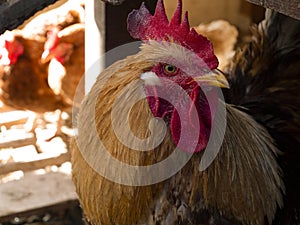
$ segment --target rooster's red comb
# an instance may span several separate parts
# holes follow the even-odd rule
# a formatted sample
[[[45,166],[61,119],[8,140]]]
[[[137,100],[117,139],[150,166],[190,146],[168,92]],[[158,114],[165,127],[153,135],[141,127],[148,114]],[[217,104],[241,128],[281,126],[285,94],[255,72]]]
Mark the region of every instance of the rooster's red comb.
[[[214,53],[212,45],[210,41],[206,38],[195,31],[194,28],[190,29],[187,11],[184,15],[183,21],[181,20],[182,14],[182,0],[179,0],[177,8],[170,22],[168,20],[164,7],[163,0],[158,0],[155,12],[153,16],[152,16],[143,2],[139,10],[134,10],[129,14],[127,22],[128,22],[128,30],[130,34],[133,38],[140,39],[144,41],[150,40],[163,41],[171,41],[181,45],[186,48],[194,52],[207,64],[210,69],[215,69],[218,65],[218,61]]]

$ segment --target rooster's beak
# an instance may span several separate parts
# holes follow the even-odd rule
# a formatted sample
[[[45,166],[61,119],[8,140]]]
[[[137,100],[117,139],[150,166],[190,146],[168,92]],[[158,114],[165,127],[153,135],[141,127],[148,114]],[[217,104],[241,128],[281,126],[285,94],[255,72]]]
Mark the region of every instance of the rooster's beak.
[[[206,74],[200,76],[194,77],[193,78],[194,80],[199,82],[200,83],[207,85],[223,88],[228,88],[230,87],[226,77],[225,76],[222,72],[216,69],[215,69]]]

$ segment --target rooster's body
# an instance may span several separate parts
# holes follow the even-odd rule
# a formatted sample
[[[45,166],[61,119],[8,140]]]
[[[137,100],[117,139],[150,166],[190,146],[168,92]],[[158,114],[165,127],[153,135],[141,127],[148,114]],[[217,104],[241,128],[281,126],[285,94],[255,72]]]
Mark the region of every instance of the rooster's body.
[[[288,96],[295,100],[297,95],[293,95],[300,87],[297,77],[298,69],[293,70],[293,59],[298,67],[296,55],[299,54],[299,41],[292,46],[283,46],[275,38],[273,49],[264,45],[269,33],[278,26],[272,26],[272,22],[278,16],[296,26],[289,34],[299,40],[299,22],[277,14],[266,19],[271,21],[259,29],[254,41],[261,48],[267,48],[269,53],[263,57],[268,64],[263,67],[257,60],[257,52],[251,47],[252,43],[247,44],[243,53],[237,53],[235,65],[229,77],[231,87],[224,97],[229,104],[218,98],[218,87],[228,87],[226,81],[222,74],[216,70],[217,62],[209,41],[189,28],[186,15],[181,22],[181,5],[180,1],[171,23],[167,22],[162,1],[158,1],[155,16],[150,15],[144,5],[130,14],[128,21],[128,30],[133,37],[141,39],[145,42],[139,53],[117,62],[102,72],[92,89],[83,102],[78,117],[78,136],[74,144],[72,160],[73,168],[73,179],[87,220],[93,225],[140,225],[177,224],[194,225],[198,224],[233,225],[297,224],[299,216],[299,205],[294,203],[293,198],[299,199],[299,195],[294,187],[299,169],[296,162],[299,157],[299,112],[298,102],[290,105]],[[278,107],[289,115],[280,117],[272,107]],[[275,73],[274,81],[268,69],[271,64]],[[283,60],[292,71],[282,69]],[[294,146],[284,147],[286,141],[290,141]],[[266,90],[264,78],[271,82]],[[262,86],[256,87],[257,80],[262,80]],[[285,58],[286,54],[293,54],[294,58]],[[267,96],[275,97],[274,104]],[[294,82],[289,84],[290,75]],[[288,122],[283,126],[279,125],[284,121]],[[264,49],[258,52],[263,55]],[[295,86],[289,89],[288,84]],[[251,64],[247,64],[246,57]],[[296,167],[294,173],[292,166]]]

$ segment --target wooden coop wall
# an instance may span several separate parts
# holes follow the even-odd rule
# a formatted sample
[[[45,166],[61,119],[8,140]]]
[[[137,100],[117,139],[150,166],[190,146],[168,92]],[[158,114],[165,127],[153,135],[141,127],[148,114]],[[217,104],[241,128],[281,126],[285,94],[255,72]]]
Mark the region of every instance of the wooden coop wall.
[[[262,7],[273,9],[279,12],[294,18],[300,20],[300,1],[298,0],[291,0],[287,1],[277,0],[246,0],[257,5],[264,6]]]
[[[238,27],[242,32],[246,32],[251,23],[260,21],[264,16],[264,8],[254,5],[243,0],[227,0],[223,1],[215,0],[183,0],[183,10],[189,10],[189,17],[191,26],[196,26],[202,23],[206,23],[218,19],[223,19]],[[105,4],[105,50],[107,51],[123,44],[133,41],[127,31],[126,19],[129,12],[138,8],[144,0],[138,0],[134,1],[126,1],[120,5],[115,5]],[[165,0],[165,6],[169,19],[172,15],[177,5],[177,0]],[[145,0],[146,4],[150,11],[153,13],[156,4],[156,0]]]
[[[238,27],[239,30],[246,33],[248,28],[251,23],[260,21],[264,16],[264,10],[263,8],[249,3],[244,0],[225,0],[221,1],[217,0],[183,0],[183,10],[189,12],[189,17],[191,26],[197,26],[201,23],[207,23],[219,19],[223,19]],[[170,0],[165,0],[165,5],[168,16],[170,18],[176,7],[178,1]]]

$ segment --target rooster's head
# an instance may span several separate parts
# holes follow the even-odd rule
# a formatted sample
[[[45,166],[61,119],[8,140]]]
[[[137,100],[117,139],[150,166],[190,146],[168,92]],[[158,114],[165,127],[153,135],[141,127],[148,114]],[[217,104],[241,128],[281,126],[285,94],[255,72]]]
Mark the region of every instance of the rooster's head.
[[[153,66],[147,70],[140,76],[144,83],[144,87],[150,109],[155,117],[163,118],[169,124],[172,136],[174,141],[180,149],[189,152],[198,152],[202,150],[206,147],[210,133],[213,119],[217,104],[217,93],[216,88],[224,87],[228,87],[228,82],[222,73],[217,70],[218,61],[214,53],[212,44],[207,38],[197,33],[194,29],[189,26],[188,16],[186,12],[182,21],[182,2],[179,0],[177,8],[170,22],[168,21],[164,7],[163,1],[159,0],[154,14],[152,16],[143,3],[140,8],[130,13],[128,17],[128,30],[132,37],[142,40],[144,43],[141,48],[140,57],[152,62]],[[194,133],[199,133],[199,138],[196,147],[192,147],[189,136]],[[190,98],[188,102],[178,91],[175,86],[182,88]],[[168,100],[164,99],[168,95]],[[196,111],[191,110],[196,107]],[[185,132],[181,132],[184,128]]]

